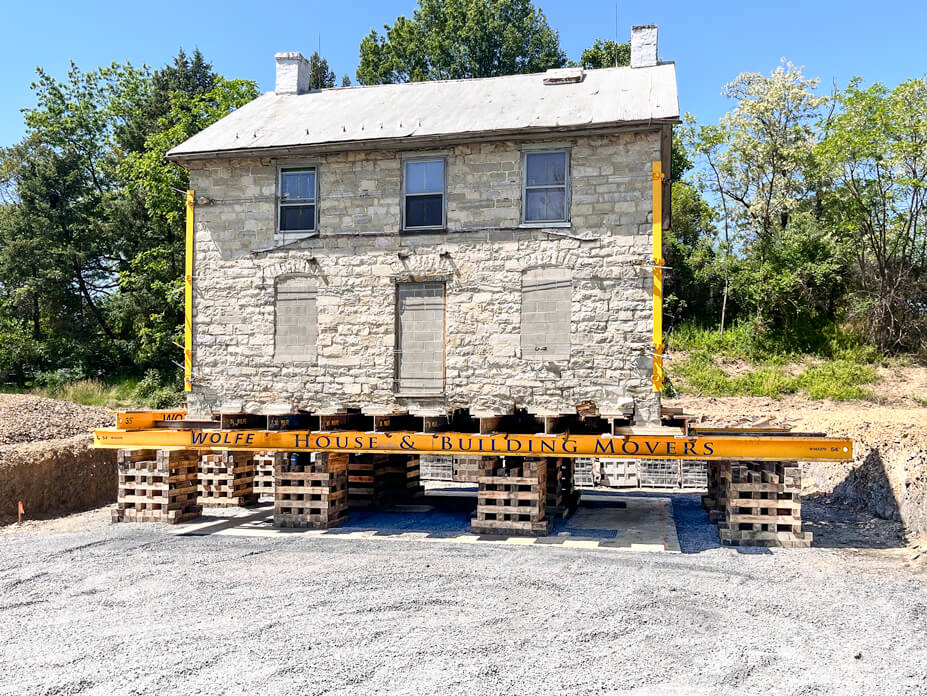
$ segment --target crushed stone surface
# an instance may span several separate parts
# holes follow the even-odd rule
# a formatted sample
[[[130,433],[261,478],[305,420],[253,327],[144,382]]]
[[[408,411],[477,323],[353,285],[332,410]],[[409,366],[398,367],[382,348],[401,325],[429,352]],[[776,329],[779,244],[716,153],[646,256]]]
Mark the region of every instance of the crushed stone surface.
[[[759,550],[699,546],[685,554],[653,554],[538,547],[509,547],[286,535],[282,537],[174,536],[162,525],[111,524],[87,518],[81,532],[9,533],[0,540],[0,694],[452,694],[840,694],[923,695],[927,679],[927,571],[903,567],[885,551],[823,548]]]
[[[106,408],[80,405],[68,402],[49,399],[26,394],[0,394],[0,446],[48,440],[58,440],[86,434],[93,428],[114,426],[115,418]]]

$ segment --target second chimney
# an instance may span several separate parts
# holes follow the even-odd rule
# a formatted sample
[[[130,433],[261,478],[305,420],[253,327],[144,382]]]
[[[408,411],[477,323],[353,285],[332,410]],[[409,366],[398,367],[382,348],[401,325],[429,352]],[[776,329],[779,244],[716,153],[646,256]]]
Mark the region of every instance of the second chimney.
[[[642,25],[638,26],[633,26],[631,32],[631,49],[630,64],[631,68],[646,67],[656,66],[658,61],[657,54],[657,37],[658,29],[657,25]]]
[[[309,93],[310,69],[309,61],[299,52],[284,52],[275,54],[276,68],[275,93],[279,95],[295,95]]]

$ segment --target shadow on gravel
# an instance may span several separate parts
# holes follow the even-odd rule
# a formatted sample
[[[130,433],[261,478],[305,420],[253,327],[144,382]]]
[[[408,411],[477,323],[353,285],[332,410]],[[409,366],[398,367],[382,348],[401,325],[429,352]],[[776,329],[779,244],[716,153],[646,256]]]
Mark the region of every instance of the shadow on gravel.
[[[829,548],[874,548],[879,549],[905,547],[907,542],[898,503],[891,486],[878,448],[873,448],[859,465],[849,472],[845,479],[828,494],[817,494],[804,497],[802,507],[803,527],[814,534],[813,546]]]

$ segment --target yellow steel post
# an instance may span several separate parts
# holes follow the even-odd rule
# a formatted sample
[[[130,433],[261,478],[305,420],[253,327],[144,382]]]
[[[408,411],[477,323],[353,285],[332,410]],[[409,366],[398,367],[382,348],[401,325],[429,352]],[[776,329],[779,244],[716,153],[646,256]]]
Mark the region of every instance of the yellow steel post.
[[[185,300],[184,323],[184,389],[188,392],[192,390],[192,326],[193,304],[193,266],[194,244],[194,190],[188,190],[186,196],[186,224],[185,247],[185,287],[184,296]]]
[[[664,176],[661,161],[653,161],[652,166],[652,192],[653,202],[652,225],[652,253],[654,267],[652,271],[653,289],[653,344],[654,348],[653,365],[653,388],[655,392],[662,392],[664,379],[663,359],[662,355],[664,348],[662,326],[662,270],[660,266],[664,265],[662,250],[662,184]]]

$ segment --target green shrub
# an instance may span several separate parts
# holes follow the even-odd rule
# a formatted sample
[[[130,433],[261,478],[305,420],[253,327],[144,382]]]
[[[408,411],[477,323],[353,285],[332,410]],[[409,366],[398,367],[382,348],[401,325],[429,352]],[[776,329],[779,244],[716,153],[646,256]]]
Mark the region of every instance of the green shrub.
[[[178,371],[173,371],[169,373],[161,373],[155,370],[148,370],[136,386],[133,395],[135,400],[139,403],[152,408],[171,408],[180,404],[183,400],[183,393],[182,382]]]
[[[797,378],[800,388],[807,392],[811,399],[822,399],[829,398],[835,400],[868,399],[872,397],[872,393],[860,385],[870,384],[878,380],[878,374],[874,368],[844,360],[837,360],[816,365],[809,368]]]

